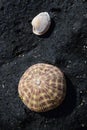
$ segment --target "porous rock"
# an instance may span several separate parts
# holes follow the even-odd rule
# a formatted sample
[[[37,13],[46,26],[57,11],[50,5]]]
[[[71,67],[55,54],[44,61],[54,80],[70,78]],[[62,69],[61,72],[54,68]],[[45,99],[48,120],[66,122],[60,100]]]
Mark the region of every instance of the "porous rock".
[[[11,129],[18,130],[39,130],[37,129],[46,130],[81,130],[86,129],[87,125],[87,4],[86,0],[81,0],[77,1],[71,0],[55,0],[57,1],[49,0],[44,1],[40,0],[2,0],[0,3],[0,129],[3,130],[13,130]],[[27,107],[23,104],[18,96],[18,84],[19,80],[23,73],[28,67],[32,65],[40,62],[52,64],[59,67],[64,73],[66,77],[67,81],[67,92],[65,100],[62,105],[58,108],[52,111],[46,113],[40,114],[35,113],[28,110]],[[32,31],[31,22],[34,16],[35,16],[40,12],[45,12],[43,11],[49,12],[52,19],[52,25],[50,29],[46,35],[42,37],[39,37],[33,34]]]

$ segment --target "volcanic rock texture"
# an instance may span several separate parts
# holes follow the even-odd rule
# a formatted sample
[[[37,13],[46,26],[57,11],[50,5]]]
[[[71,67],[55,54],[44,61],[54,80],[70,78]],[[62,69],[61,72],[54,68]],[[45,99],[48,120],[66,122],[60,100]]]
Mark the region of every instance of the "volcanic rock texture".
[[[85,130],[87,126],[87,0],[0,0],[0,130]],[[20,78],[26,69],[32,65],[36,63],[42,63],[40,62],[52,64],[60,68],[64,73],[66,78],[67,84],[67,94],[65,99],[61,106],[51,111],[44,113],[36,113],[29,110],[22,102],[18,95],[18,83]],[[45,35],[41,36],[37,36],[32,33],[32,29],[31,22],[34,17],[39,13],[45,11],[50,14],[52,21],[51,27]]]

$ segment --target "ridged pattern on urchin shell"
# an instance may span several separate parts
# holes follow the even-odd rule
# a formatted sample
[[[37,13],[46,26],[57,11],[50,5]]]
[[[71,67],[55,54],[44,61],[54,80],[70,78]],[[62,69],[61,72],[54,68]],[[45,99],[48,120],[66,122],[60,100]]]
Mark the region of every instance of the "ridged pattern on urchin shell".
[[[21,78],[19,82],[18,89],[19,95],[22,100],[27,107],[32,110],[38,112],[44,112],[52,109],[55,108],[60,105],[64,98],[66,93],[66,84],[65,79],[63,74],[60,70],[60,69],[54,66],[49,64],[39,63],[34,65],[33,65],[27,69]]]

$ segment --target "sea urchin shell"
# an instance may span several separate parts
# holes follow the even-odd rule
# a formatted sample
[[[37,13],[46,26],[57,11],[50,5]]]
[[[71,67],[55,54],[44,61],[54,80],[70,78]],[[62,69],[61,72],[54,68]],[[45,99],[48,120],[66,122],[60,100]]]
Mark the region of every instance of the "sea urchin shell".
[[[60,69],[52,65],[43,63],[39,63],[34,65],[33,65],[27,69],[21,78],[19,82],[18,89],[19,95],[25,105],[30,109],[37,112],[44,112],[52,109],[55,108],[61,104],[65,96],[66,92],[66,86],[65,79],[63,74],[60,70]]]
[[[42,35],[47,32],[50,26],[51,22],[51,20],[49,14],[47,12],[43,12],[34,17],[31,23],[33,27],[33,33],[37,35]]]

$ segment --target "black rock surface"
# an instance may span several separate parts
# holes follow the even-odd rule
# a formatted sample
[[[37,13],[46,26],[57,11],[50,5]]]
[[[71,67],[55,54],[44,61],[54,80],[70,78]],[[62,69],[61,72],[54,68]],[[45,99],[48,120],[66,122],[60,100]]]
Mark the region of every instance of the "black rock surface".
[[[87,0],[0,0],[0,130],[86,130],[87,124]],[[36,113],[31,111],[23,104],[18,95],[18,83],[20,78],[26,69],[32,65],[39,62],[48,63],[52,64],[59,67],[64,73],[66,78],[67,84],[67,94],[65,99],[61,106],[51,111],[44,113]],[[32,33],[31,19],[35,16],[42,11],[46,11],[50,14],[52,21],[51,27],[49,31],[43,36],[37,36]]]

